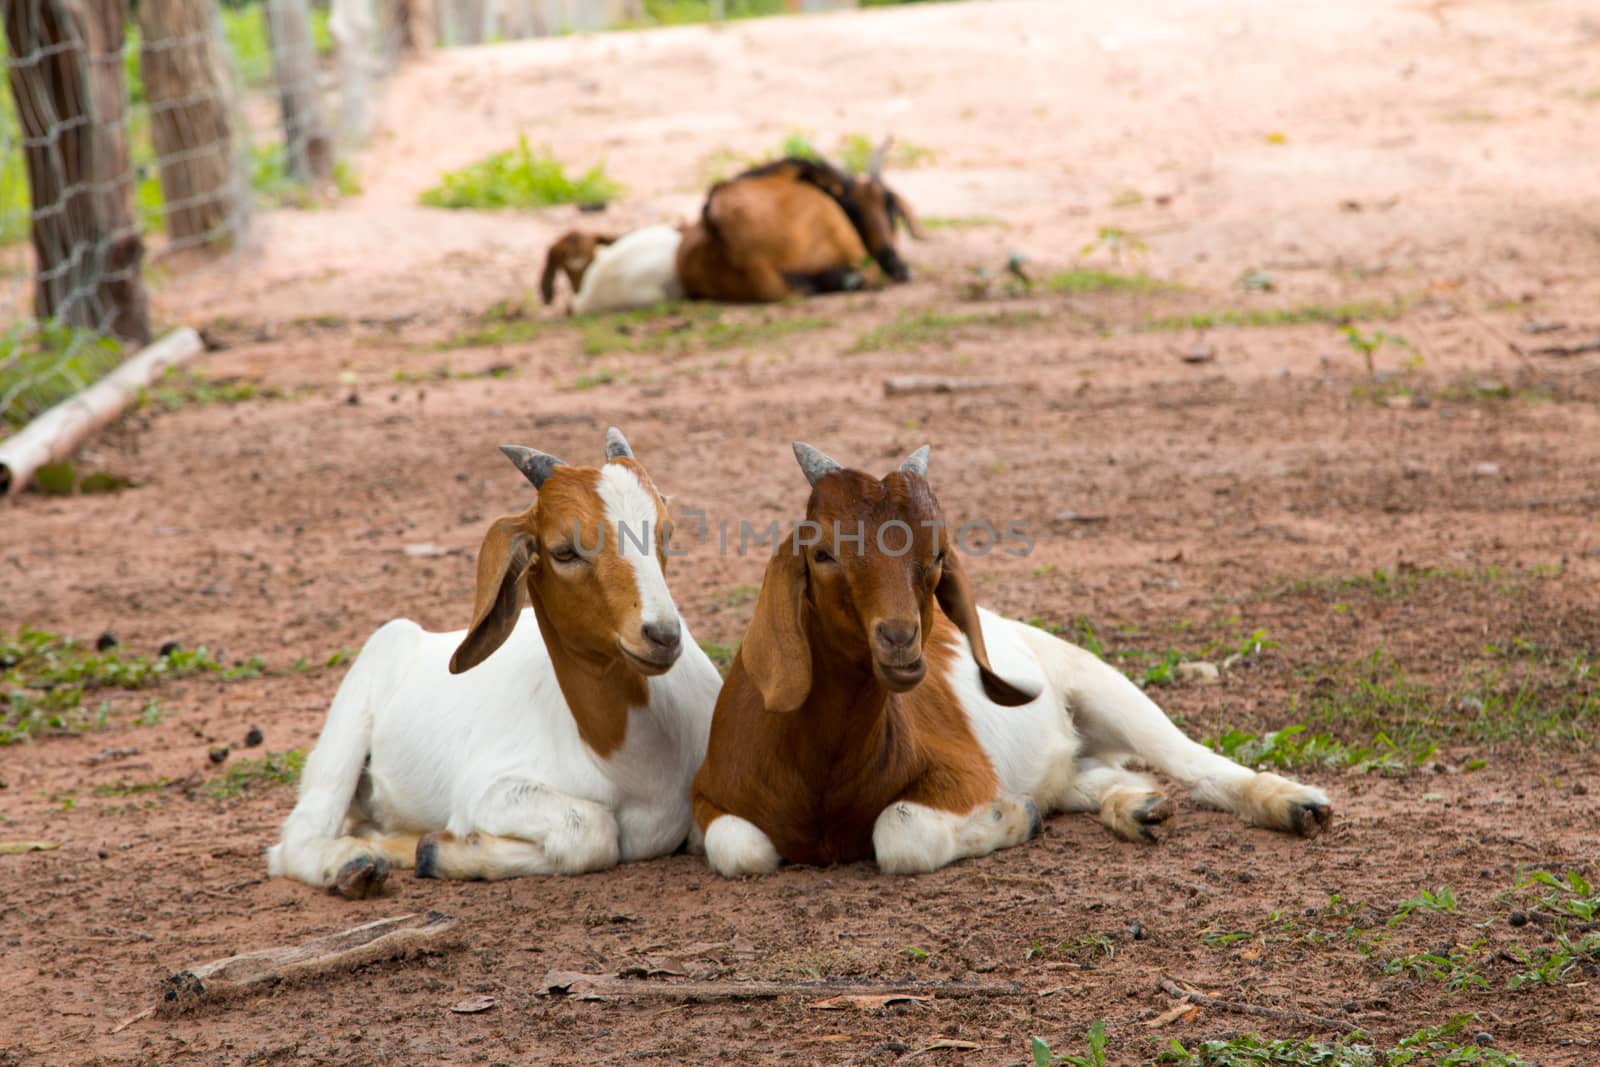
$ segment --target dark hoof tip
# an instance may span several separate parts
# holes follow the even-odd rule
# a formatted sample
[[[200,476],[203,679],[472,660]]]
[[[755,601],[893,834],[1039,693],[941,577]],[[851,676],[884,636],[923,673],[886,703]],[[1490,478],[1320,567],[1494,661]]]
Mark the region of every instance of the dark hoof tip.
[[[1159,840],[1156,832],[1175,812],[1174,806],[1168,798],[1158,795],[1151,795],[1134,813],[1134,818],[1137,824],[1140,837],[1145,842],[1154,843]]]
[[[440,832],[435,832],[422,837],[418,842],[415,860],[415,875],[420,878],[441,878],[438,870],[439,858],[439,847],[442,839],[448,836]]]
[[[1031,840],[1039,835],[1042,831],[1042,819],[1037,803],[1030,797],[1024,798],[1024,803],[1029,819],[1027,839]]]
[[[377,895],[388,877],[389,866],[386,860],[380,856],[361,855],[347,862],[339,871],[333,888],[338,895],[350,900],[364,899]]]
[[[1331,806],[1324,804],[1305,804],[1295,803],[1290,806],[1290,818],[1293,831],[1306,838],[1315,837],[1331,826],[1332,816]]]

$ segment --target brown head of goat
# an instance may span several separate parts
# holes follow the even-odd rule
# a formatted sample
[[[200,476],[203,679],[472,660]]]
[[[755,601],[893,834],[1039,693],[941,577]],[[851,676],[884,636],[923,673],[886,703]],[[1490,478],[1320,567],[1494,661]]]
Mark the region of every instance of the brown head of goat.
[[[584,274],[592,263],[600,246],[612,244],[618,239],[614,234],[594,234],[574,230],[568,232],[554,242],[548,250],[541,278],[540,289],[543,304],[548,305],[554,301],[556,280],[559,274],[565,274],[574,293],[580,289]]]

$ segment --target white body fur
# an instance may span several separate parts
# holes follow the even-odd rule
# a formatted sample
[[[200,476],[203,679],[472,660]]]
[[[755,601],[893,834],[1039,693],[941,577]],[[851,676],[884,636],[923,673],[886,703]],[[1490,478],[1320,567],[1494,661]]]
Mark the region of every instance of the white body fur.
[[[954,861],[1022,843],[1036,830],[1040,814],[1062,811],[1098,812],[1103,822],[1122,837],[1137,840],[1171,811],[1149,777],[1123,768],[1136,758],[1185,785],[1202,805],[1232,812],[1250,824],[1282,830],[1302,829],[1305,808],[1329,805],[1324,791],[1271,774],[1254,772],[1189,739],[1134,682],[1095,655],[1031,626],[980,609],[984,641],[995,673],[1020,687],[1041,689],[1035,701],[1014,708],[997,705],[985,696],[967,638],[956,634],[961,653],[952,660],[949,682],[998,778],[1002,796],[967,813],[951,813],[904,801],[886,807],[874,827],[874,854],[881,869],[891,873],[917,873],[936,869]],[[713,821],[700,843],[711,866],[726,877],[768,873],[777,867],[777,853],[767,836],[747,821],[724,815]]]
[[[465,632],[429,633],[407,619],[389,622],[368,640],[333,701],[324,730],[304,769],[297,805],[285,824],[281,843],[268,850],[268,872],[319,886],[331,886],[341,867],[368,847],[369,834],[423,834],[440,828],[460,836],[479,832],[533,841],[534,854],[506,858],[506,866],[483,876],[574,872],[670,853],[684,840],[690,824],[688,786],[704,754],[720,674],[685,629],[680,658],[668,672],[648,679],[649,706],[631,711],[624,744],[603,761],[583,742],[553,670],[534,612],[525,608],[506,643],[474,670],[452,676],[446,665]],[[558,830],[564,840],[548,840]]]
[[[676,273],[675,261],[682,234],[675,226],[660,224],[633,231],[609,245],[601,246],[584,274],[580,288],[572,300],[571,308],[574,315],[645,307],[682,298],[683,290]]]

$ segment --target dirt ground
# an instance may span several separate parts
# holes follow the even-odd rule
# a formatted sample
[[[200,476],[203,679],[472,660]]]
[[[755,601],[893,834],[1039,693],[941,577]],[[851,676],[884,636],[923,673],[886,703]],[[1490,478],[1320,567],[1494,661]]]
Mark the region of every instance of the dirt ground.
[[[136,479],[118,495],[21,498],[0,511],[0,636],[33,627],[150,656],[165,641],[268,664],[259,677],[173,679],[133,693],[106,689],[107,725],[0,747],[0,841],[58,841],[59,850],[0,856],[0,1063],[1029,1063],[1033,1036],[1080,1056],[1090,1024],[1105,1020],[1108,1064],[1132,1064],[1241,1033],[1329,1040],[1355,1026],[1381,1047],[1466,1014],[1465,1045],[1549,1065],[1600,1064],[1600,948],[1545,983],[1518,979],[1559,943],[1525,879],[1536,870],[1600,881],[1600,405],[1600,350],[1559,354],[1600,338],[1600,20],[1583,0],[1289,5],[1266,0],[1161,0],[1133,13],[1075,2],[967,3],[441,52],[397,75],[360,171],[366,192],[328,209],[264,215],[249,256],[168,279],[157,300],[164,321],[197,324],[216,345],[195,370],[250,397],[192,389],[134,414],[88,445],[78,462]],[[1218,686],[1151,685],[1194,737],[1304,725],[1382,766],[1295,765],[1335,798],[1335,829],[1309,843],[1250,828],[1186,801],[1159,845],[1122,844],[1088,816],[1054,817],[1035,843],[909,880],[857,866],[728,883],[685,855],[590,876],[460,885],[396,876],[390,897],[356,904],[264,875],[262,855],[294,801],[292,787],[262,779],[230,789],[229,765],[311,745],[343,668],[318,666],[401,613],[439,630],[466,624],[477,541],[493,517],[527,506],[528,487],[493,447],[504,440],[594,463],[608,424],[620,425],[673,503],[734,524],[797,518],[805,495],[788,443],[802,437],[848,463],[878,470],[931,441],[933,485],[951,517],[1028,522],[1035,550],[970,561],[984,604],[1100,643],[1135,675],[1176,654],[1223,664]],[[903,249],[918,275],[911,285],[796,304],[570,324],[530,298],[546,242],[581,218],[569,209],[509,215],[434,212],[413,205],[440,171],[505,146],[519,129],[575,165],[601,158],[629,192],[593,224],[616,228],[689,215],[720,160],[761,154],[798,128],[826,148],[844,134],[889,132],[927,153],[889,177],[933,227]],[[429,908],[459,921],[433,950],[125,1025],[185,966]],[[748,619],[763,560],[697,546],[668,574],[680,607],[701,642],[736,644]],[[546,971],[610,974],[639,965],[698,978],[818,983],[773,1001],[542,997]],[[993,991],[831,1011],[817,1007],[842,981],[983,984]],[[967,379],[967,389],[889,396],[884,383],[910,373]],[[1265,1015],[1214,1006],[1178,1013],[1163,978]],[[1346,316],[1372,344],[1375,376],[1337,326]],[[496,1004],[478,1015],[448,1009],[479,992]],[[1013,252],[1035,285],[1007,284]]]

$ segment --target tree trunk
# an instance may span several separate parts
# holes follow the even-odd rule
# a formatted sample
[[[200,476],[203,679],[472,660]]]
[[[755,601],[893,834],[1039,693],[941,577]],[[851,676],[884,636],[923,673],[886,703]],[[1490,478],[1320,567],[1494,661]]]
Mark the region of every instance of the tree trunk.
[[[143,241],[132,207],[133,179],[127,144],[125,76],[121,53],[124,41],[125,0],[7,0],[3,7],[10,62],[8,76],[21,124],[33,212],[31,236],[37,258],[36,317],[103,333],[140,345],[149,340],[148,306],[142,278]]]
[[[370,0],[333,0],[330,27],[336,46],[340,76],[339,133],[344,144],[358,144],[365,139],[367,123],[367,105],[374,66],[373,45],[376,29]]]
[[[426,52],[434,46],[437,33],[434,0],[382,0],[381,6],[383,26],[385,57],[391,61],[397,56],[406,57]]]
[[[158,158],[166,230],[175,245],[198,243],[221,244],[231,239],[230,224],[238,222],[232,131],[231,82],[214,21],[213,3],[208,0],[146,0],[138,6],[143,43],[139,65],[149,102],[152,135]]]
[[[310,28],[307,0],[267,0],[265,4],[274,69],[282,112],[289,176],[298,181],[322,184],[331,181],[333,164],[332,144],[322,112],[317,82],[316,58]]]

